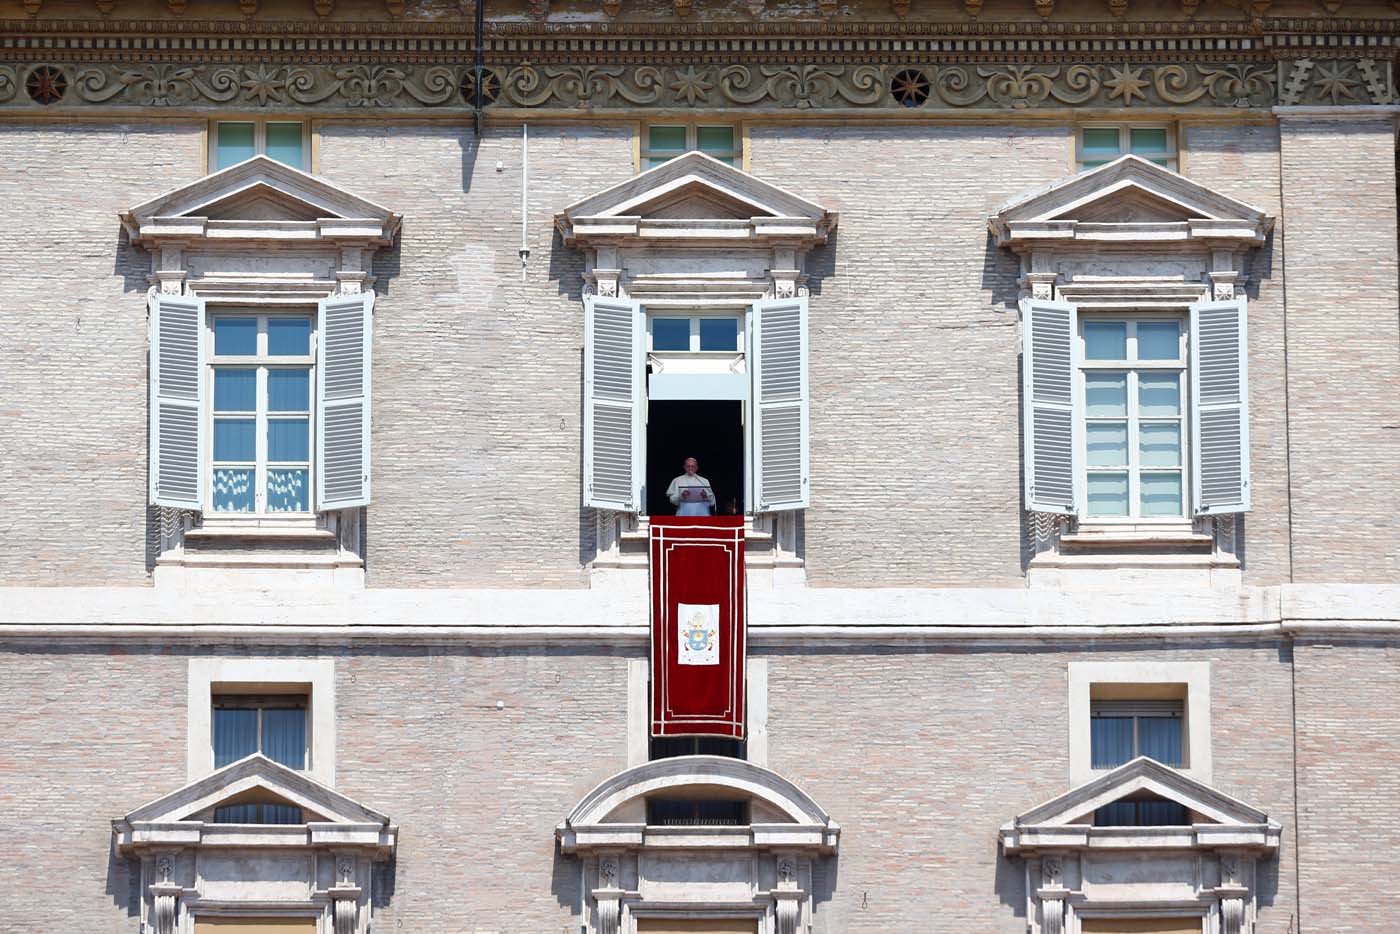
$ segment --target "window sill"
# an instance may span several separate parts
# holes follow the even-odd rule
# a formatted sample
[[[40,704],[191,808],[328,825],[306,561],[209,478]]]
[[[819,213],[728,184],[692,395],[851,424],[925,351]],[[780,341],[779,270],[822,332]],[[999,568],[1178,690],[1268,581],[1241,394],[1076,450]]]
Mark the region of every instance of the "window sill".
[[[1081,523],[1075,532],[1062,535],[1059,540],[1063,546],[1078,548],[1114,548],[1128,546],[1168,546],[1211,547],[1215,539],[1211,535],[1198,532],[1192,522],[1186,521],[1162,523]]]
[[[321,527],[315,515],[283,518],[262,517],[236,518],[206,518],[201,525],[185,532],[186,541],[204,540],[212,542],[240,539],[305,541],[312,542],[336,540],[336,533]]]

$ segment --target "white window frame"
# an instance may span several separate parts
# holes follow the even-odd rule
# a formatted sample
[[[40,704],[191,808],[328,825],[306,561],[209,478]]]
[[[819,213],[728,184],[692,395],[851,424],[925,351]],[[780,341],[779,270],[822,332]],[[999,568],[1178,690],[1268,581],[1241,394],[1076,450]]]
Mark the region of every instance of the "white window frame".
[[[1165,129],[1167,148],[1166,168],[1174,172],[1179,171],[1179,149],[1177,137],[1177,127],[1175,123],[1150,122],[1111,123],[1091,122],[1074,126],[1075,171],[1085,171],[1084,131],[1094,129],[1113,129],[1119,132],[1119,156],[1131,153],[1131,131],[1135,129]]]
[[[212,520],[266,518],[300,519],[314,517],[317,510],[316,495],[317,368],[318,332],[316,307],[270,309],[227,304],[209,304],[205,322],[207,346],[205,423],[209,445],[204,465],[206,497],[204,516]],[[255,472],[254,510],[250,512],[225,512],[214,509],[214,470],[215,370],[220,369],[256,369],[254,425],[255,455],[251,465]],[[272,467],[267,458],[267,430],[269,421],[276,420],[268,411],[267,372],[279,368],[306,368],[309,372],[308,410],[307,493],[307,509],[301,512],[267,511],[266,506],[267,473]],[[219,357],[216,352],[214,320],[229,317],[257,318],[257,354]],[[309,353],[296,356],[270,356],[267,349],[269,320],[275,318],[304,318],[310,321]],[[300,470],[301,462],[279,462],[276,466]],[[300,417],[299,413],[278,413],[278,416]]]
[[[1075,395],[1077,417],[1080,422],[1077,440],[1083,497],[1081,525],[1119,526],[1149,524],[1192,525],[1191,457],[1190,385],[1190,322],[1188,316],[1174,312],[1111,312],[1079,311],[1075,339]],[[1141,516],[1140,483],[1141,469],[1138,436],[1138,374],[1143,371],[1176,372],[1179,376],[1179,413],[1176,417],[1182,462],[1175,468],[1148,468],[1147,473],[1178,471],[1181,475],[1181,513],[1175,516]],[[1128,514],[1124,516],[1093,516],[1089,510],[1089,475],[1094,472],[1122,472],[1115,468],[1091,467],[1088,462],[1088,426],[1086,376],[1090,372],[1127,372],[1127,382]],[[1136,360],[1136,324],[1144,321],[1176,321],[1179,327],[1179,358],[1175,361]],[[1127,321],[1129,357],[1122,361],[1088,360],[1085,353],[1085,324]],[[1167,421],[1167,417],[1149,417],[1148,421]],[[1103,417],[1104,421],[1119,421],[1123,419]]]
[[[1144,695],[1155,693],[1163,685],[1181,686],[1186,694],[1183,709],[1183,766],[1176,771],[1204,784],[1212,784],[1212,770],[1210,707],[1210,662],[1071,662],[1068,666],[1070,786],[1077,787],[1110,770],[1097,770],[1092,767],[1091,712],[1093,690],[1096,685],[1114,685],[1118,694],[1131,694],[1133,686],[1142,686]]]
[[[304,693],[307,698],[307,763],[303,772],[323,784],[333,788],[335,779],[335,665],[333,659],[221,658],[190,659],[188,664],[187,705],[187,780],[192,781],[214,772],[212,714],[214,697],[244,694]]]
[[[642,125],[639,149],[640,161],[639,170],[644,171],[655,167],[650,164],[653,158],[664,158],[668,160],[692,151],[699,151],[698,137],[700,128],[722,128],[731,130],[733,135],[733,147],[724,155],[706,153],[720,159],[728,159],[735,168],[743,168],[741,127],[737,124],[724,123],[679,121],[673,122],[660,121]],[[683,153],[669,150],[654,150],[650,148],[651,130],[656,127],[684,128],[685,132],[686,147]]]
[[[254,124],[254,155],[266,154],[266,129],[268,124],[297,124],[301,126],[301,167],[290,167],[310,174],[312,167],[312,125],[310,121],[298,118],[258,117],[247,117],[243,118],[218,118],[210,121],[207,136],[207,168],[210,173],[223,170],[218,168],[218,138],[220,124]]]

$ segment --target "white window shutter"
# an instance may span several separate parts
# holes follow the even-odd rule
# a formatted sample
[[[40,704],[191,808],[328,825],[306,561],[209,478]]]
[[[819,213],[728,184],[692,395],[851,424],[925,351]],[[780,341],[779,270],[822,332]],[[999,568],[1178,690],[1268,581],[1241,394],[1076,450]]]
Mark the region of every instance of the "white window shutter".
[[[1221,301],[1203,301],[1190,306],[1191,448],[1194,513],[1199,516],[1244,512],[1250,510],[1247,361],[1247,304],[1244,298]]]
[[[642,485],[644,472],[641,466],[644,393],[643,369],[645,328],[639,301],[591,295],[585,299],[583,459],[584,506],[636,513],[643,509]]]
[[[753,453],[754,487],[757,495],[756,512],[768,512],[807,508],[809,504],[809,464],[808,303],[806,297],[757,301],[752,307],[749,353],[753,388]]]
[[[368,505],[370,500],[371,362],[373,292],[329,296],[319,302],[317,337],[316,486],[318,512]]]
[[[1077,515],[1082,498],[1079,439],[1082,434],[1081,406],[1075,388],[1077,309],[1073,304],[1037,299],[1022,299],[1021,304],[1023,344],[1023,462],[1026,510],[1063,515]]]
[[[149,469],[150,502],[158,506],[201,511],[205,496],[206,421],[204,416],[205,302],[197,297],[154,293],[149,300],[150,352],[149,374],[150,386]]]

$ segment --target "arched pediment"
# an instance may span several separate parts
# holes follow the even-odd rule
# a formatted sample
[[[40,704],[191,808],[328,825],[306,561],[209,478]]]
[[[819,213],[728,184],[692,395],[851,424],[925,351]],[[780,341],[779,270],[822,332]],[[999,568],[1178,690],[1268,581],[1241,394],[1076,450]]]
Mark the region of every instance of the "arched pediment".
[[[1226,248],[1263,244],[1273,220],[1261,210],[1135,155],[1125,155],[1107,164],[1021,195],[1002,206],[988,222],[998,245],[1020,250],[1042,245],[1080,243],[1112,244],[1193,242]]]
[[[403,217],[325,180],[283,164],[264,155],[259,155],[154,197],[119,215],[132,240],[151,248],[167,237],[227,240],[357,241],[372,246],[390,245]]]
[[[754,814],[772,818],[749,826],[752,844],[775,843],[834,851],[839,835],[839,825],[805,792],[775,772],[743,760],[713,756],[685,756],[648,762],[609,777],[583,797],[556,831],[566,853],[591,846],[645,845],[646,824],[625,819],[637,810],[630,806],[654,795],[676,796],[692,793],[699,797],[727,796],[752,801]]]
[[[702,153],[692,151],[566,207],[556,217],[556,225],[569,246],[646,241],[714,241],[717,246],[742,241],[779,242],[809,246],[824,242],[830,230],[836,226],[837,215],[806,199]]]

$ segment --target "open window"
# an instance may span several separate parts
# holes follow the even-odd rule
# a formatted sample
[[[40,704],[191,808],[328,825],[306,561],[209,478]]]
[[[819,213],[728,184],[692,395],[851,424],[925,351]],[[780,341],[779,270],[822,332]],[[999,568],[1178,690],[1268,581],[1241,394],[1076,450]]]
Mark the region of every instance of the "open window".
[[[1022,380],[1024,501],[1033,535],[1031,573],[1102,568],[1105,549],[1134,554],[1135,567],[1198,568],[1207,575],[1238,576],[1237,517],[1251,508],[1250,473],[1247,302],[1242,291],[1247,252],[1263,244],[1273,221],[1259,210],[1194,182],[1132,153],[1009,202],[989,221],[996,242],[1022,256]]]
[[[686,498],[671,483],[686,475],[685,458],[696,457],[699,479],[677,482],[699,485],[706,510],[752,516],[755,529],[768,517],[797,512],[810,502],[810,450],[808,399],[808,304],[803,267],[806,252],[827,239],[836,215],[703,153],[691,151],[565,209],[555,220],[567,244],[584,250],[588,257],[584,306],[584,506],[628,516],[631,530],[651,514],[674,514]]]
[[[370,379],[374,293],[368,268],[374,250],[392,243],[402,217],[262,153],[136,206],[120,215],[130,237],[153,255],[149,301],[150,353],[149,502],[164,511],[156,578],[183,580],[197,567],[207,579],[247,571],[264,584],[281,569],[304,579],[307,569],[323,568],[332,580],[361,579],[358,508],[370,501]]]

